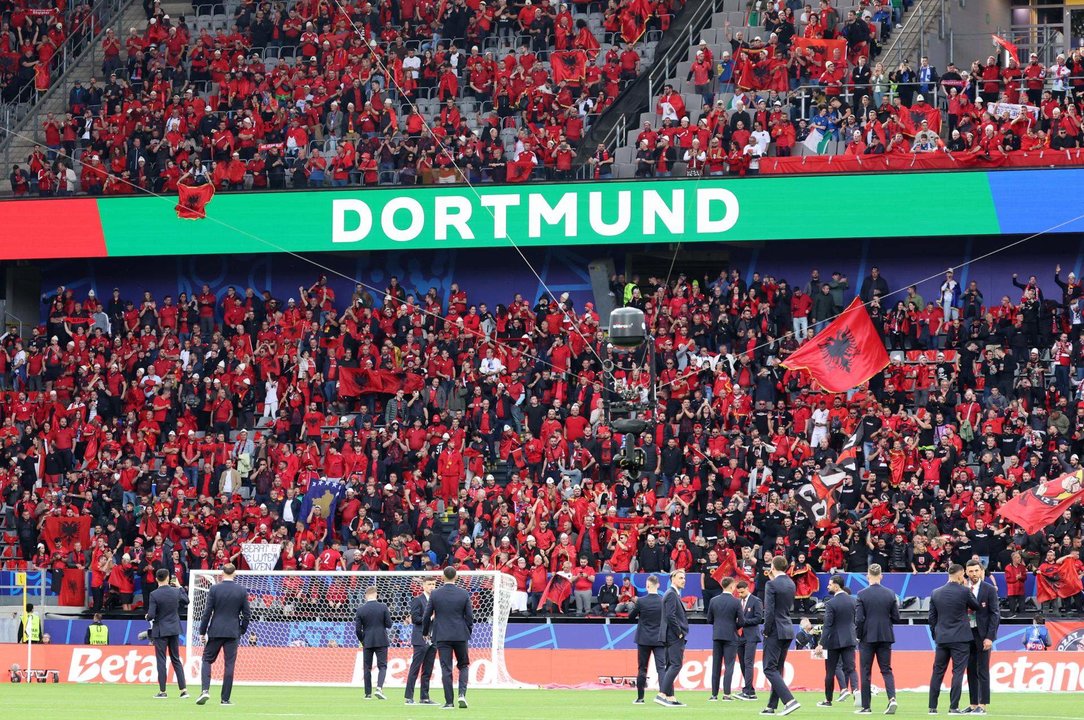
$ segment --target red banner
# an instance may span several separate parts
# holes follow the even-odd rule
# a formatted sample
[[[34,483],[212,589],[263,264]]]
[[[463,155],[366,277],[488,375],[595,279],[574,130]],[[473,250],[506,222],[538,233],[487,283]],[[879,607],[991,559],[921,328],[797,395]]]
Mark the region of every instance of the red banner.
[[[81,569],[68,568],[62,572],[62,583],[59,593],[58,604],[62,606],[75,607],[86,607],[86,572]]]
[[[1015,44],[1000,36],[993,33],[992,38],[994,43],[1004,49],[1012,59],[1019,63],[1019,55],[1018,48]]]
[[[1057,599],[1065,599],[1074,597],[1084,591],[1080,575],[1081,561],[1067,557],[1052,565],[1045,564],[1041,565],[1036,573],[1036,602],[1040,604]]]
[[[612,688],[631,690],[636,674],[636,652],[616,650],[504,650],[504,656],[510,675],[516,682],[537,687]],[[362,666],[359,648],[295,647],[240,647],[237,655],[236,676],[237,683],[301,683],[315,677],[321,683],[361,685]],[[61,682],[148,684],[156,682],[154,646],[101,646],[41,645],[33,647],[33,668],[58,671]],[[993,692],[1025,691],[1040,692],[1078,692],[1084,672],[1084,652],[1022,652],[992,652],[990,677]],[[932,652],[903,651],[894,653],[893,664],[898,691],[926,691],[929,682]],[[790,651],[782,674],[793,690],[823,690],[824,662],[805,651]],[[679,691],[704,691],[710,688],[711,650],[689,647],[675,685]],[[470,687],[499,687],[489,650],[471,649]],[[404,687],[410,660],[410,648],[392,647],[389,653],[386,687]],[[0,665],[26,664],[26,648],[22,644],[0,644]],[[190,685],[199,682],[200,656],[186,657],[185,672]],[[768,692],[758,655],[753,684],[758,691]],[[649,685],[656,683],[654,664],[649,665]],[[235,694],[256,693],[258,689],[235,689]],[[880,674],[875,671],[872,682],[881,686]],[[213,671],[215,677],[221,678],[221,663]],[[0,683],[10,682],[7,673],[1,674]]]
[[[52,553],[67,553],[78,540],[84,549],[89,548],[90,539],[91,517],[87,516],[74,517],[56,516],[46,517],[41,533],[41,539]]]
[[[1068,167],[1084,165],[1084,149],[1067,150],[1020,151],[988,157],[967,153],[951,153],[937,152],[900,155],[849,155],[761,158],[760,174],[808,174],[948,170],[972,169],[977,170],[1001,167],[1023,168],[1030,167]]]
[[[193,220],[206,218],[206,205],[210,203],[215,191],[213,184],[207,183],[200,186],[178,185],[179,203],[174,207],[178,217],[182,219],[189,219]]]
[[[942,116],[940,110],[922,101],[909,108],[902,107],[898,118],[904,134],[912,137],[922,130],[922,121],[926,122],[929,130],[939,134],[941,128]]]

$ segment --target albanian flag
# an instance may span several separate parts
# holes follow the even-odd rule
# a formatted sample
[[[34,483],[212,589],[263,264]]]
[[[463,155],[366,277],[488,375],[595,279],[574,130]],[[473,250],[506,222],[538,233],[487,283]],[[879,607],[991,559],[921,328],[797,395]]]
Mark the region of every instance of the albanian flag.
[[[804,568],[800,569],[795,572],[793,568],[788,572],[795,584],[795,597],[800,598],[808,598],[815,594],[820,588],[820,582],[817,575],[807,563]]]
[[[1071,558],[1064,558],[1060,561],[1052,565],[1044,564],[1036,573],[1036,602],[1041,604],[1058,598],[1071,598],[1084,591],[1079,573],[1078,562]]]
[[[1018,48],[1016,45],[1005,38],[993,33],[992,38],[995,45],[999,46],[1007,52],[1012,59],[1019,63],[1020,61]]]
[[[58,604],[62,606],[69,606],[84,607],[86,603],[86,574],[84,570],[76,568],[63,569],[61,587],[59,591]]]
[[[572,51],[554,52],[550,54],[551,65],[554,82],[558,84],[565,81],[570,81],[578,83],[582,81],[586,73],[587,61],[587,53],[583,50],[570,50]]]
[[[792,41],[795,48],[799,49],[804,55],[812,57],[815,65],[822,68],[828,60],[838,65],[846,60],[846,40],[842,38],[831,39],[815,38],[796,38]]]
[[[554,574],[547,584],[539,600],[538,605],[539,609],[544,608],[547,602],[551,602],[555,604],[559,612],[563,612],[563,605],[571,595],[572,591],[572,585],[569,579],[559,574]]]
[[[997,511],[998,515],[1018,525],[1029,534],[1038,532],[1058,519],[1070,507],[1084,498],[1084,471],[1079,470],[1049,481],[1044,481],[1004,503]]]
[[[908,108],[902,106],[898,118],[904,135],[914,137],[921,129],[921,121],[926,120],[929,130],[939,134],[941,127],[941,111],[925,102],[920,102]]]
[[[860,385],[882,370],[889,362],[887,351],[861,301],[856,297],[850,305],[825,328],[783,362],[784,367],[794,370],[804,369],[828,392],[844,392]]]
[[[747,574],[738,562],[735,551],[731,548],[725,548],[719,555],[720,563],[717,569],[712,573],[712,577],[718,582],[721,582],[724,577],[732,577],[737,581],[743,580],[751,583],[753,579]]]
[[[41,532],[41,539],[53,553],[68,552],[78,540],[85,550],[89,545],[90,541],[91,516],[85,516],[73,517],[51,516],[46,519]]]
[[[211,200],[214,194],[214,186],[209,183],[197,186],[178,185],[179,202],[175,207],[178,218],[194,220],[206,218],[206,206]]]
[[[797,490],[797,500],[817,527],[827,527],[834,524],[838,516],[838,497],[843,481],[857,472],[857,448],[861,444],[863,433],[860,425],[858,430],[848,438],[835,462],[827,464],[820,473],[812,476],[811,480]]]
[[[422,377],[413,373],[398,373],[388,370],[379,370],[339,367],[338,391],[339,397],[358,397],[364,394],[376,393],[381,394],[394,394],[400,389],[408,393],[424,388],[424,381]]]

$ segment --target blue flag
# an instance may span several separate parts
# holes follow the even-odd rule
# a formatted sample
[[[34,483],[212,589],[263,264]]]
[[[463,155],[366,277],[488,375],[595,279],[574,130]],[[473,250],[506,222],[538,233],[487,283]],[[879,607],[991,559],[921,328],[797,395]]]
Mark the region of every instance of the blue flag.
[[[322,516],[332,523],[337,503],[345,493],[345,483],[338,479],[332,480],[321,478],[312,481],[302,501],[300,519],[307,520],[313,506],[319,506],[322,511]]]

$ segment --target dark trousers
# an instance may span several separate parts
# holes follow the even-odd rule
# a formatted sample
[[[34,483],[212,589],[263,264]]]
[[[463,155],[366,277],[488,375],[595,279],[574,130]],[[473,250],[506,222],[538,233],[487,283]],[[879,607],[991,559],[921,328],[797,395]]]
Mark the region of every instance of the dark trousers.
[[[886,694],[890,700],[895,698],[895,688],[894,677],[891,665],[892,644],[887,642],[860,643],[860,659],[861,677],[860,681],[861,693],[861,708],[870,708],[871,698],[871,680],[873,663],[876,659],[885,686]]]
[[[962,692],[962,685],[969,661],[970,649],[970,643],[964,642],[941,644],[936,645],[934,662],[929,691],[929,709],[936,709],[943,679],[947,671],[950,660],[952,664],[952,677],[950,689],[950,709],[958,708]]]
[[[686,643],[685,639],[678,639],[667,643],[665,656],[666,664],[664,672],[660,679],[660,693],[671,698],[674,694],[674,684],[683,664],[684,654]]]
[[[763,663],[763,673],[771,688],[771,692],[767,707],[774,710],[781,701],[785,705],[794,699],[793,695],[784,680],[782,673],[791,642],[791,639],[766,638],[764,640]]]
[[[835,689],[836,675],[838,667],[842,666],[843,675],[847,681],[857,685],[855,666],[855,647],[851,646],[837,649],[830,649],[826,651],[825,668],[825,697],[827,701],[831,702]],[[847,689],[847,685],[841,682],[841,690]]]
[[[731,695],[732,681],[739,644],[731,641],[713,640],[712,667],[711,696],[719,695],[720,676],[725,665],[725,671],[723,675],[723,695]]]
[[[975,638],[971,644],[966,676],[969,687],[969,702],[971,706],[988,705],[990,701],[990,670],[991,650],[983,650],[983,643],[981,639]]]
[[[372,692],[372,666],[375,658],[378,674],[376,687],[381,690],[385,680],[387,668],[388,648],[386,647],[363,647],[363,669],[364,692],[366,697],[371,696]]]
[[[234,676],[234,671],[239,641],[235,638],[208,638],[203,654],[201,673],[201,688],[204,693],[209,692],[212,666],[221,652],[224,656],[224,669],[221,696],[221,700],[229,700],[231,695]]]
[[[179,653],[179,636],[174,635],[154,638],[158,682],[160,691],[164,693],[166,690],[168,669],[167,664],[167,654],[177,679],[178,687],[181,691],[186,689],[186,680],[183,665]]]
[[[665,673],[666,663],[666,648],[662,646],[655,646],[637,645],[637,671],[636,686],[638,699],[644,699],[649,660],[653,656],[660,685]]]
[[[757,648],[758,642],[750,641],[739,643],[738,650],[738,658],[740,667],[743,677],[743,685],[742,692],[747,695],[755,695],[754,681],[755,661],[755,653]]]
[[[459,696],[465,696],[467,689],[469,670],[468,646],[466,641],[458,641],[456,642],[440,642],[436,645],[440,661],[445,700],[445,704],[452,704],[454,700],[452,679],[453,671],[453,654],[455,662],[455,666],[458,670],[458,692]]]
[[[430,644],[413,646],[413,653],[407,676],[406,687],[404,695],[405,699],[413,699],[415,685],[420,676],[420,696],[423,701],[429,699],[430,683],[436,657],[436,647]]]

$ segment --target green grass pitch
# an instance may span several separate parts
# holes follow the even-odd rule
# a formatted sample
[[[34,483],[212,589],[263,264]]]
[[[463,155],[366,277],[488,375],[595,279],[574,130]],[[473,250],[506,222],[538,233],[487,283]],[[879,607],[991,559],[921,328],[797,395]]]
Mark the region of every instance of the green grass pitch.
[[[229,718],[248,720],[283,718],[311,718],[321,720],[386,718],[400,720],[446,716],[493,720],[631,720],[673,715],[689,718],[755,718],[766,703],[766,695],[756,702],[707,702],[707,692],[679,693],[688,708],[665,708],[649,702],[643,706],[632,706],[634,692],[622,690],[478,690],[469,693],[470,709],[442,711],[439,707],[404,706],[401,689],[389,689],[387,701],[364,700],[361,689],[304,687],[234,687],[232,707],[218,705],[218,686],[212,687],[211,701],[203,707],[196,706],[193,699],[180,700],[175,686],[169,689],[169,700],[152,700],[157,687],[141,685],[67,684],[0,685],[0,707],[6,720],[106,720],[113,717],[134,720],[185,720],[191,718]],[[991,717],[1027,720],[1056,720],[1082,717],[1079,694],[995,693],[990,710]],[[815,693],[798,693],[802,707],[790,717],[796,720],[854,717],[854,705],[849,699],[827,710],[814,706],[823,696]],[[928,718],[925,693],[901,693],[896,718]],[[882,714],[886,702],[883,694],[874,697],[874,715]],[[941,716],[947,716],[947,694],[941,696]]]

